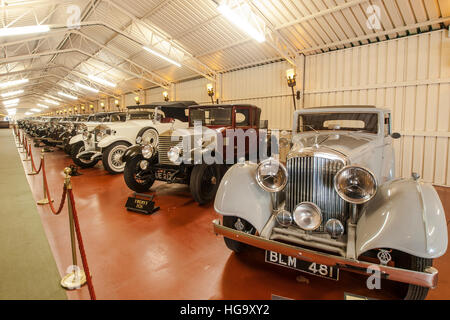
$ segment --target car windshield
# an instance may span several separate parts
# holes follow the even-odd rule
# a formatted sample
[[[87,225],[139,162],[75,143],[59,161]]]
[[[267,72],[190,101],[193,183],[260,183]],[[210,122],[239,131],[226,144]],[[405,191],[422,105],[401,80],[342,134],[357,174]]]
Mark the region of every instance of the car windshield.
[[[131,112],[127,114],[127,120],[149,120],[153,119],[153,112]]]
[[[206,108],[205,109],[199,108],[195,108],[190,110],[190,126],[193,126],[194,122],[202,121],[202,125],[232,125],[232,108],[222,108]]]
[[[341,130],[363,132],[377,134],[378,132],[378,113],[344,113],[323,113],[303,114],[299,116],[298,132],[318,131],[335,130]]]
[[[111,114],[107,120],[103,121],[104,122],[108,121],[111,122],[125,122],[126,120],[126,115],[124,114]]]

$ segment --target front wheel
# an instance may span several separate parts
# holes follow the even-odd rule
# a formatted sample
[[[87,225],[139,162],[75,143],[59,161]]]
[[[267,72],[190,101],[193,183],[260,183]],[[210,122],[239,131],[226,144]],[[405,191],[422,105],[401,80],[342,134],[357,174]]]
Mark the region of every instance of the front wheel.
[[[125,142],[117,142],[107,147],[103,152],[102,159],[105,170],[112,174],[117,174],[123,172],[125,167],[125,162],[122,161],[122,157],[129,146],[129,144]]]
[[[132,190],[139,193],[147,192],[151,188],[154,183],[155,179],[153,176],[144,178],[140,176],[146,170],[143,170],[141,164],[143,161],[147,161],[147,166],[150,165],[149,160],[144,159],[142,155],[138,155],[131,159],[126,162],[124,170],[124,179],[128,187]]]
[[[83,142],[78,142],[72,146],[70,151],[70,155],[74,164],[82,168],[90,168],[95,166],[98,162],[98,160],[86,160],[78,158],[77,159],[77,155],[86,150]]]
[[[195,201],[201,205],[207,204],[213,200],[216,194],[221,180],[223,175],[223,170],[222,166],[218,165],[208,165],[203,164],[199,165],[195,165],[192,171],[190,179],[190,189]]]
[[[248,222],[244,219],[232,216],[223,216],[223,226],[240,231],[251,234],[255,234],[255,228]],[[234,252],[239,253],[243,252],[247,246],[247,245],[241,242],[224,237],[224,241],[227,247]]]
[[[394,256],[393,259],[395,263],[396,267],[416,271],[424,272],[427,268],[432,266],[433,259],[429,259],[417,257],[412,255],[401,252],[394,252]],[[419,286],[410,284],[405,284],[403,292],[402,292],[404,300],[425,300],[426,297],[429,291],[429,288]]]

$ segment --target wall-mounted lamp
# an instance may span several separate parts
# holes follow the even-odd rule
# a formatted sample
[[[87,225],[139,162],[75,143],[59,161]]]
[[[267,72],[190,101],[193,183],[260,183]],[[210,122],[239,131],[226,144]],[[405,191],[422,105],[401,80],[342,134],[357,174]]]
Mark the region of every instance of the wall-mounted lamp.
[[[296,85],[296,76],[295,69],[290,69],[286,71],[286,76],[288,85],[291,89],[292,90],[292,94],[294,106],[294,112],[296,109],[296,96],[294,88]]]
[[[105,106],[104,102],[101,102],[100,105],[103,111],[104,109],[105,111]]]
[[[136,104],[139,106],[140,104],[140,97],[138,96],[136,96],[135,99]]]
[[[91,112],[93,112],[94,108],[94,105],[92,104],[91,103],[89,107]]]
[[[214,90],[214,88],[212,84],[207,84],[207,90],[208,96],[212,97],[211,98],[212,104],[214,104],[214,98],[213,98],[215,93]]]
[[[83,104],[81,107],[82,113],[86,112],[85,111],[85,107]]]
[[[115,102],[115,106],[119,109],[120,109],[120,104],[118,99],[117,99],[113,102]]]
[[[74,109],[74,113],[77,113],[78,109],[79,108],[75,106]]]
[[[169,95],[167,91],[164,91],[163,93],[164,101],[168,102],[169,100]]]

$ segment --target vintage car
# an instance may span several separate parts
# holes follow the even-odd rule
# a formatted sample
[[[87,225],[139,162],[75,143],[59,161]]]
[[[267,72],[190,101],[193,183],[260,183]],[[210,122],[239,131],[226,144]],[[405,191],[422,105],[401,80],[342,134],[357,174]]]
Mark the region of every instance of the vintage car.
[[[84,148],[73,158],[75,163],[79,162],[83,162],[85,167],[94,165],[101,160],[106,171],[112,174],[122,173],[126,164],[122,160],[122,156],[129,147],[142,140],[149,141],[155,149],[158,145],[158,140],[159,132],[163,132],[173,128],[185,128],[188,126],[187,119],[187,110],[188,106],[197,104],[192,101],[184,101],[180,102],[158,102],[146,105],[131,106],[127,108],[126,122],[116,122],[98,125],[92,132],[83,132]]]
[[[122,121],[126,121],[126,112],[120,112],[116,111],[114,112],[104,112],[93,114],[88,115],[84,118],[79,117],[77,120],[66,125],[65,130],[60,136],[63,146],[63,150],[70,155],[75,152],[76,156],[79,152],[79,148],[82,148],[84,146],[83,137],[83,132],[87,131],[91,131],[98,125],[107,122]],[[77,149],[73,151],[74,148],[78,148]]]
[[[85,141],[86,137],[94,133],[95,128],[101,125],[107,125],[111,123],[120,122],[125,122],[127,117],[125,112],[115,111],[117,112],[104,112],[91,115],[86,122],[83,122],[77,125],[76,132],[72,133],[76,135],[70,137],[68,150],[71,157],[74,163],[82,168],[89,168],[95,166],[99,160],[93,159],[95,160],[78,158],[77,156],[81,153],[85,151],[86,145]]]
[[[145,192],[149,190],[156,180],[163,181],[170,183],[186,184],[190,186],[190,190],[196,202],[202,205],[211,202],[214,198],[223,175],[229,167],[225,162],[221,163],[216,162],[208,164],[202,161],[201,163],[195,162],[194,151],[202,154],[207,151],[216,152],[217,135],[223,136],[226,141],[227,130],[234,132],[240,128],[244,133],[251,129],[258,133],[260,128],[260,119],[261,109],[252,105],[209,105],[193,106],[189,108],[189,128],[175,131],[171,130],[161,131],[159,137],[159,148],[154,148],[148,140],[142,139],[139,144],[128,149],[122,158],[126,163],[124,171],[124,178],[128,187],[135,192]],[[249,152],[248,148],[242,150],[243,154],[238,156],[238,150],[233,148],[231,152],[233,163],[237,158],[248,157]],[[195,138],[194,123],[200,124],[203,128],[201,136]],[[223,143],[220,151],[222,160],[227,159],[227,143]],[[194,138],[200,141],[189,144],[189,151],[183,154],[183,144],[189,141],[193,142]]]
[[[447,247],[447,224],[442,204],[433,186],[422,182],[416,173],[409,179],[396,179],[392,141],[401,135],[391,132],[391,111],[361,105],[361,107],[327,107],[307,109],[295,112],[293,130],[286,165],[273,158],[257,164],[252,163],[238,164],[232,167],[222,179],[215,201],[215,210],[223,216],[222,224],[219,219],[213,222],[215,233],[222,235],[228,248],[239,253],[248,245],[265,249],[267,262],[336,280],[341,270],[363,273],[369,276],[378,270],[381,278],[397,281],[402,288],[405,299],[425,299],[429,289],[437,285],[437,270],[432,267],[432,260],[445,254]]]

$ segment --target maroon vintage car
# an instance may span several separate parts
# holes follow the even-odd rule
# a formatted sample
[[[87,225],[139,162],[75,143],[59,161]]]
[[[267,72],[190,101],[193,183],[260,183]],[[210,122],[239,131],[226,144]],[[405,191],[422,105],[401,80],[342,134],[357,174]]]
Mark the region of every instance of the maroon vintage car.
[[[189,108],[189,128],[175,131],[170,130],[159,134],[159,143],[156,151],[145,140],[140,143],[140,152],[136,152],[131,156],[127,156],[124,174],[125,180],[129,188],[137,192],[147,192],[156,180],[172,183],[188,184],[195,201],[202,205],[214,200],[221,179],[230,166],[240,160],[251,160],[257,162],[260,157],[259,152],[262,146],[270,145],[267,130],[261,131],[259,129],[267,129],[267,121],[260,121],[261,109],[253,105],[243,104],[220,104],[218,105],[209,105],[193,106]]]

